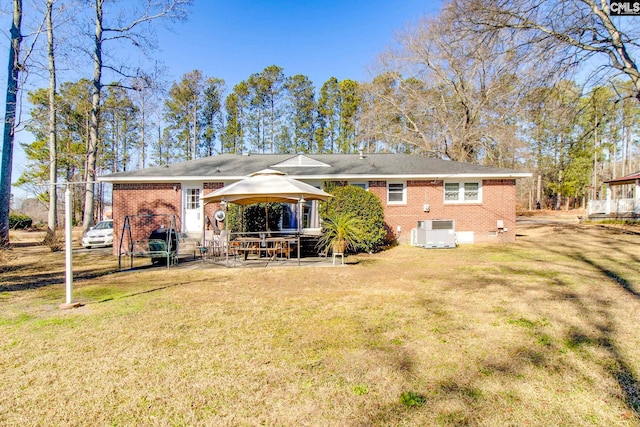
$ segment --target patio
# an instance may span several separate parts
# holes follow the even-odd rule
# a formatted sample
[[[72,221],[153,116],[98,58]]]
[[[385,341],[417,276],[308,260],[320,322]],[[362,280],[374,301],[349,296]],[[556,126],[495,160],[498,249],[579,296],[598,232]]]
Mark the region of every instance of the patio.
[[[267,208],[265,206],[265,229],[256,232],[244,230],[228,231],[223,228],[219,233],[210,237],[204,236],[202,246],[202,256],[227,267],[237,265],[239,259],[241,263],[248,263],[250,255],[257,254],[259,263],[265,262],[265,266],[272,262],[291,260],[295,251],[297,264],[301,266],[301,239],[305,231],[302,227],[302,204],[311,201],[326,201],[332,196],[320,189],[288,177],[284,173],[268,169],[264,169],[228,186],[220,188],[200,198],[203,204],[219,202],[224,209],[229,202],[244,206],[256,204],[277,202],[297,205],[296,222],[296,230],[270,230]],[[220,209],[214,216],[221,214],[220,218],[223,223],[227,213]],[[336,263],[333,257],[332,264]]]
[[[240,257],[230,258],[228,263],[223,260],[217,260],[207,257],[194,257],[189,255],[179,259],[179,264],[173,268],[183,268],[188,270],[201,269],[218,269],[237,268],[241,269],[254,268],[267,268],[271,269],[276,268],[305,267],[338,267],[348,265],[348,259],[345,256],[344,265],[338,257],[334,264],[331,256],[312,256],[297,258],[277,258],[272,260],[268,257],[258,257],[254,256],[250,257],[246,260],[241,259]]]

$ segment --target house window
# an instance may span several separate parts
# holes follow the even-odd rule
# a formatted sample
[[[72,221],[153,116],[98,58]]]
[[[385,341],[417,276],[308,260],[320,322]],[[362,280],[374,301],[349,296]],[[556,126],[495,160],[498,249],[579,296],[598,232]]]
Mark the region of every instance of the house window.
[[[311,228],[312,210],[312,202],[307,202],[303,204],[302,204],[301,208],[302,214],[302,228]]]
[[[280,227],[284,230],[294,230],[298,228],[298,219],[301,214],[301,227],[304,229],[309,229],[320,228],[319,210],[317,201],[307,201],[301,204],[284,204]]]
[[[351,182],[348,184],[354,186],[359,187],[365,190],[368,190],[368,183],[364,182]]]
[[[465,183],[464,186],[464,200],[467,201],[478,201],[479,199],[479,184],[476,182],[472,183]]]
[[[406,202],[405,191],[405,183],[389,183],[387,187],[387,202],[390,204],[398,204]]]
[[[297,225],[296,204],[283,204],[283,210],[281,220],[282,220],[280,225],[282,229],[296,229]]]
[[[460,197],[460,184],[458,183],[445,183],[445,201],[458,201]]]
[[[198,209],[200,206],[200,190],[196,188],[190,188],[192,189],[187,189],[186,199],[186,208],[189,209]]]
[[[481,202],[481,186],[479,182],[451,182],[445,183],[444,192],[444,199],[445,203],[466,203]]]

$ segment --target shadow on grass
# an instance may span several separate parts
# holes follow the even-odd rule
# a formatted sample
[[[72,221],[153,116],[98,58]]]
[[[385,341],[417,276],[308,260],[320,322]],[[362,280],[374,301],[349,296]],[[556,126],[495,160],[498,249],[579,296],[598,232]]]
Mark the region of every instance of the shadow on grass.
[[[18,272],[22,270],[26,270],[28,266],[22,265],[8,265],[4,266],[0,266],[0,274],[5,273],[9,273]]]
[[[599,271],[607,277],[611,279],[615,282],[624,290],[628,293],[636,298],[640,298],[640,292],[635,291],[632,284],[617,273],[605,267],[600,265],[596,262],[588,258],[582,254],[576,254],[575,259],[579,260],[593,267]]]
[[[85,305],[93,304],[97,304],[134,297],[141,295],[148,294],[167,289],[175,287],[184,284],[182,283],[175,283],[171,284],[162,286],[150,289],[129,294],[112,297],[105,298],[97,301],[89,302],[85,303]]]
[[[2,284],[0,284],[0,292],[17,292],[37,289],[49,286],[63,284],[66,280],[66,275],[65,271],[61,271],[49,273],[25,273],[22,271],[32,271],[34,267],[27,265],[16,265],[0,267],[0,273],[13,273],[11,277],[3,278]],[[117,269],[105,268],[93,270],[75,270],[73,274],[74,280],[85,280],[94,279],[118,272],[130,272],[151,269],[166,269],[166,265],[149,264],[144,265],[140,265],[118,271]]]
[[[634,230],[627,228],[621,228],[605,224],[597,224],[598,227],[607,231],[612,234],[619,234],[636,235],[640,235],[640,231]]]
[[[583,346],[596,346],[604,349],[610,354],[612,361],[602,365],[618,383],[625,396],[625,403],[636,415],[640,415],[640,383],[622,354],[610,337],[613,333],[612,320],[606,310],[609,302],[604,300],[595,301],[601,308],[599,312],[595,312],[584,304],[581,296],[575,295],[571,300],[584,315],[592,327],[591,331],[585,331],[575,328],[569,332],[566,338],[567,345],[571,348],[575,348]],[[640,298],[640,293],[633,289],[633,284],[623,278],[621,274],[603,266],[589,258],[582,252],[582,248],[567,243],[562,246],[571,252],[567,253],[555,248],[548,247],[547,250],[573,259],[582,263],[586,270],[589,266],[604,277],[612,280],[617,285],[634,298]],[[620,267],[626,267],[623,261],[619,261]],[[597,318],[598,315],[603,316],[602,320]],[[610,242],[604,241],[605,245]],[[618,248],[611,248],[612,251]],[[595,337],[592,331],[596,332]]]
[[[23,248],[30,247],[45,246],[43,242],[41,241],[30,241],[28,242],[11,242],[10,244],[10,248]]]
[[[66,280],[64,271],[53,273],[30,274],[5,280],[5,284],[0,285],[0,292],[17,292],[37,289],[49,286],[63,284]],[[110,269],[108,270],[93,270],[74,272],[74,280],[86,280],[101,277],[112,273],[115,271]],[[19,268],[14,271],[19,271]]]
[[[435,395],[427,400],[456,399],[465,408],[455,415],[464,417],[459,422],[473,423],[477,400],[468,398],[469,390],[482,390],[482,376],[499,375],[515,381],[530,367],[548,370],[574,369],[578,375],[581,371],[580,367],[560,366],[557,353],[568,349],[576,352],[578,359],[581,351],[596,352],[604,350],[606,357],[594,359],[606,374],[617,383],[620,391],[620,399],[637,419],[640,415],[640,382],[624,353],[612,337],[615,333],[611,301],[590,288],[604,282],[608,288],[619,287],[634,299],[640,299],[637,284],[625,278],[629,274],[635,275],[637,267],[632,263],[639,258],[634,253],[635,243],[616,237],[617,231],[601,230],[566,224],[553,226],[553,233],[545,235],[545,242],[536,237],[530,242],[532,251],[525,248],[508,262],[499,262],[476,272],[472,282],[451,280],[452,291],[463,289],[467,292],[476,293],[494,292],[501,294],[507,292],[514,301],[525,302],[531,307],[543,307],[551,301],[561,301],[569,309],[578,311],[585,323],[575,324],[572,319],[559,313],[556,318],[569,331],[558,339],[549,334],[544,325],[539,325],[533,320],[523,327],[524,336],[530,341],[523,345],[503,349],[504,354],[498,353],[483,360],[470,361],[476,367],[480,376],[474,378],[472,370],[467,372],[467,379],[458,375],[451,380],[459,387],[439,387]],[[575,292],[576,283],[583,277],[594,284]],[[501,247],[482,248],[488,253],[506,251]],[[510,316],[509,307],[501,307],[501,316]],[[589,239],[587,245],[577,235],[583,235]],[[372,420],[386,420],[382,414]],[[604,261],[590,259],[593,254]],[[521,316],[516,308],[513,315]],[[514,282],[514,276],[523,278]],[[541,228],[536,224],[532,228]]]

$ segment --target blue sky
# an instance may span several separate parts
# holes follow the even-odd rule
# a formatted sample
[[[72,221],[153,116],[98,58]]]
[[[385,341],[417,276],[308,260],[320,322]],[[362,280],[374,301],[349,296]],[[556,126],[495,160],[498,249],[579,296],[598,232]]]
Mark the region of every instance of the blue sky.
[[[441,2],[432,0],[371,0],[259,1],[241,0],[222,2],[218,1],[196,0],[189,22],[176,25],[174,33],[162,33],[160,39],[163,59],[167,64],[174,81],[186,72],[196,69],[202,70],[206,76],[224,78],[229,88],[270,65],[283,66],[285,75],[305,74],[318,88],[333,75],[340,80],[349,78],[360,81],[369,79],[367,68],[384,49],[393,43],[395,35],[418,21],[422,16],[436,12]]]
[[[436,14],[442,2],[438,0],[289,0],[233,0],[229,1],[209,0],[195,0],[188,21],[174,24],[171,31],[158,29],[158,51],[152,55],[161,60],[167,71],[164,77],[169,83],[179,80],[184,73],[198,69],[206,76],[225,79],[228,92],[239,82],[271,65],[283,67],[286,76],[301,74],[308,76],[318,90],[329,77],[362,81],[371,80],[369,70],[378,55],[394,42],[396,36],[417,23],[422,16]],[[33,138],[25,131],[17,133],[14,147],[13,180],[14,182],[28,165],[18,142],[30,142]],[[2,38],[0,64],[6,64],[7,38]],[[0,17],[3,30],[9,26],[7,14]],[[27,196],[22,189],[14,188],[16,198],[23,198]],[[0,74],[2,85],[6,84],[6,70]],[[80,76],[91,78],[91,69],[88,65],[86,75]],[[59,73],[59,82],[65,81],[64,73]],[[4,117],[4,105],[0,112]]]

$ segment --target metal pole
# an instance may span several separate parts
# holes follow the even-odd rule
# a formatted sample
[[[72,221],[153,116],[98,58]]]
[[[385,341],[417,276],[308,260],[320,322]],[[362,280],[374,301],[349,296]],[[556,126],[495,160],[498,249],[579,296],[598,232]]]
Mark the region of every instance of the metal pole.
[[[303,196],[301,196],[301,198],[298,202],[298,224],[297,245],[297,250],[298,266],[300,266],[301,247],[301,242],[302,220],[302,205],[305,201]]]
[[[65,196],[65,260],[66,288],[66,302],[58,307],[62,309],[78,308],[84,304],[78,303],[72,303],[72,296],[73,278],[72,243],[72,197],[71,186],[89,183],[95,183],[95,181],[88,181],[86,182],[69,182],[56,184],[56,186],[60,186],[64,185],[66,187]]]
[[[73,279],[72,262],[73,264],[72,255],[72,206],[71,197],[72,193],[68,185],[65,192],[65,240],[66,262],[66,304],[72,304],[72,293]]]

